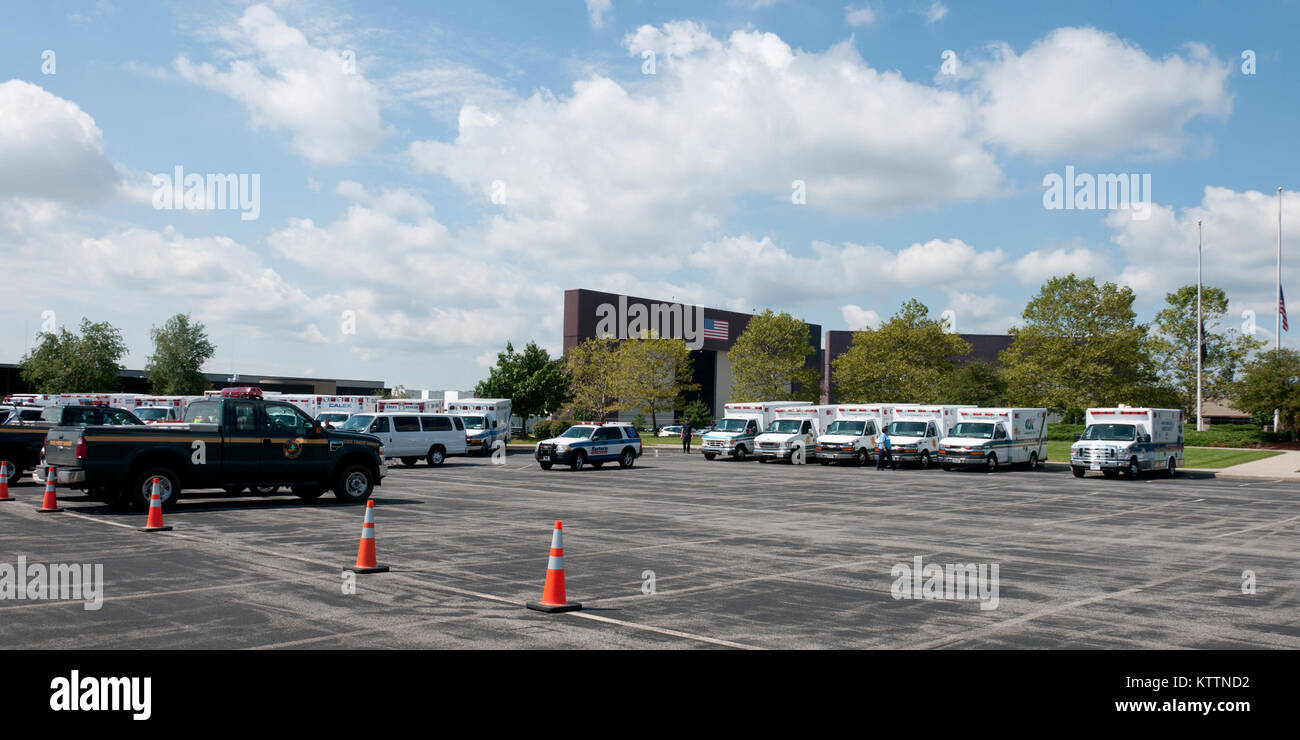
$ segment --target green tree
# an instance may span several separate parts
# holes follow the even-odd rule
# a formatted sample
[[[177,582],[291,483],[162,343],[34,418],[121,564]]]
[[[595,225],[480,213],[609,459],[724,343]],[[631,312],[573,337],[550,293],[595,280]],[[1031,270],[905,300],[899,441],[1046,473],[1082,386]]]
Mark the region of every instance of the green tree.
[[[624,341],[616,352],[616,390],[620,403],[625,409],[650,413],[652,427],[658,428],[657,415],[662,412],[670,412],[683,406],[680,393],[700,388],[692,382],[693,364],[689,348],[682,339],[643,338]]]
[[[918,300],[912,299],[903,303],[898,311],[878,329],[855,332],[852,343],[847,351],[833,361],[832,378],[837,399],[855,402],[904,401],[922,403],[938,402],[943,396],[946,382],[955,370],[953,357],[971,352],[971,346],[955,334],[946,332],[943,322],[929,318],[929,309]]]
[[[571,399],[574,407],[574,418],[585,420],[603,420],[609,412],[616,409],[619,397],[617,384],[618,366],[618,340],[607,337],[587,339],[569,351],[565,359],[565,367],[572,381]]]
[[[512,413],[521,417],[526,432],[529,418],[549,415],[559,410],[569,400],[571,392],[571,378],[562,360],[552,359],[547,351],[530,340],[522,352],[517,352],[509,341],[505,351],[498,353],[496,365],[488,371],[490,376],[477,384],[475,391],[478,396],[486,398],[511,398]]]
[[[1007,402],[1008,386],[999,369],[993,364],[983,360],[974,360],[956,370],[950,378],[942,395],[945,402],[956,404],[970,404],[986,407],[1000,406]]]
[[[1190,415],[1195,414],[1197,346],[1196,285],[1188,285],[1166,295],[1166,308],[1157,313],[1155,320],[1157,332],[1151,339],[1153,358],[1159,367],[1160,378],[1176,392],[1179,406]],[[1220,326],[1219,321],[1228,311],[1228,299],[1223,289],[1202,286],[1202,313],[1205,325],[1205,356],[1203,362],[1203,389],[1205,399],[1219,399],[1229,396],[1237,371],[1251,353],[1265,343],[1232,329]]]
[[[215,348],[206,335],[205,328],[201,322],[193,322],[188,314],[176,314],[165,322],[163,326],[151,328],[151,335],[154,345],[154,352],[147,362],[146,369],[152,392],[158,395],[198,395],[212,387],[201,371],[201,366],[215,354]]]
[[[1130,288],[1107,282],[1099,286],[1093,277],[1082,279],[1073,274],[1048,280],[1021,314],[1025,325],[1011,329],[1012,343],[1000,356],[1011,392],[1019,404],[1046,407],[1057,411],[1094,406],[1110,406],[1120,403],[1142,405],[1168,396],[1167,390],[1162,394],[1147,335],[1147,326],[1137,322],[1133,306],[1135,296]]]
[[[683,417],[691,422],[696,429],[702,430],[710,425],[713,419],[712,413],[709,407],[704,401],[697,399],[686,405],[683,411]]]
[[[820,370],[806,366],[808,358],[817,353],[810,341],[808,325],[787,313],[777,314],[769,309],[752,317],[728,354],[732,375],[732,401],[807,400],[820,396]]]
[[[1297,418],[1300,414],[1300,353],[1289,349],[1276,349],[1259,353],[1254,359],[1243,366],[1239,379],[1234,385],[1236,407],[1253,414],[1271,417],[1274,410],[1278,410],[1282,428],[1288,430],[1292,441],[1296,440]]]
[[[106,392],[116,390],[118,386],[119,361],[127,352],[120,331],[107,322],[93,322],[83,318],[80,325],[80,334],[75,334],[62,327],[55,333],[41,333],[38,337],[38,344],[20,360],[20,377],[38,393]]]

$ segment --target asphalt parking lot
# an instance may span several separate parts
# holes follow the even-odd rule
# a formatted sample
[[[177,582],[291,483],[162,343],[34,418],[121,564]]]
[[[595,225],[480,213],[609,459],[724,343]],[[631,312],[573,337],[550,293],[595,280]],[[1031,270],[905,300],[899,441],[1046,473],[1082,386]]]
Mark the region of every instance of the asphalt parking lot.
[[[62,514],[37,514],[42,489],[29,482],[11,487],[16,503],[0,504],[0,562],[103,563],[105,583],[102,609],[87,612],[79,601],[0,601],[0,647],[19,648],[1299,648],[1300,637],[1300,492],[1295,484],[1220,479],[1184,473],[1175,479],[1074,479],[1062,468],[994,474],[704,461],[698,454],[649,450],[634,469],[540,470],[525,452],[513,452],[501,467],[479,458],[452,458],[441,469],[393,467],[375,496],[379,561],[393,571],[356,577],[356,594],[343,594],[341,570],[355,559],[364,508],[288,497],[238,498],[191,492],[165,517],[173,532],[141,534],[145,512],[117,513],[71,491],[61,493]],[[920,556],[925,563],[985,563],[999,566],[998,608],[983,610],[976,601],[894,599],[891,567]],[[568,597],[586,605],[581,612],[547,615],[523,608],[542,594],[552,523],[564,520]],[[1242,594],[1243,571],[1255,573],[1256,594]],[[645,593],[651,571],[655,593]]]

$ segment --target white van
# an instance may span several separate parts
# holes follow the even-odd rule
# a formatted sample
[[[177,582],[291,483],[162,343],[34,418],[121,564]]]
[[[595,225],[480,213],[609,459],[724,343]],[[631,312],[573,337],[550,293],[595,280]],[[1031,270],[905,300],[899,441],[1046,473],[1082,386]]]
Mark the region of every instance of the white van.
[[[467,454],[465,426],[459,417],[445,414],[422,414],[406,412],[377,412],[353,415],[339,427],[340,430],[370,434],[379,438],[383,444],[386,458],[400,460],[404,466],[410,467],[422,458],[431,466],[441,465],[447,456]]]
[[[873,457],[878,441],[879,432],[891,422],[894,408],[893,404],[848,404],[834,406],[834,419],[816,440],[815,454],[820,464],[827,465],[835,461],[853,461],[863,466]]]
[[[1134,480],[1142,470],[1161,470],[1171,478],[1184,460],[1184,431],[1183,411],[1174,409],[1135,408],[1121,405],[1114,408],[1089,408],[1085,416],[1086,428],[1070,449],[1070,468],[1075,477],[1083,477],[1087,471],[1099,471],[1108,478],[1122,474]]]
[[[1046,408],[964,408],[957,411],[957,422],[939,443],[939,460],[944,470],[978,467],[994,472],[1004,465],[1025,464],[1029,470],[1037,469],[1040,463],[1047,461],[1046,442]]]
[[[893,410],[893,420],[885,427],[890,439],[892,456],[897,462],[914,462],[925,469],[938,460],[939,442],[957,422],[958,411],[976,407],[972,405],[896,405]]]
[[[792,460],[796,449],[803,449],[806,456],[812,453],[817,438],[834,419],[835,406],[800,405],[775,409],[774,418],[756,439],[755,455],[761,463],[770,459]]]

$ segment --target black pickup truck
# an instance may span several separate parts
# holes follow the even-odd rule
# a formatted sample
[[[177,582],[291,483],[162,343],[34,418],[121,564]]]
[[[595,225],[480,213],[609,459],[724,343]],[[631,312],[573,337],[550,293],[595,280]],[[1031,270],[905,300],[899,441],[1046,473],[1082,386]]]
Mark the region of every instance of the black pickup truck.
[[[263,400],[258,389],[226,389],[221,397],[191,402],[182,422],[132,427],[53,427],[46,442],[46,462],[57,469],[57,481],[65,487],[85,489],[108,504],[149,506],[152,478],[160,478],[160,496],[164,509],[173,506],[183,489],[218,488],[234,491],[247,487],[286,486],[303,499],[315,499],[329,489],[343,502],[364,502],[387,472],[380,440],[370,435],[325,429],[291,403]]]
[[[23,420],[21,416],[9,417],[0,427],[0,460],[6,463],[10,484],[17,483],[24,471],[36,468],[41,464],[42,448],[49,430],[56,426],[143,426],[144,422],[129,411],[120,408],[86,405],[44,406],[37,420]]]

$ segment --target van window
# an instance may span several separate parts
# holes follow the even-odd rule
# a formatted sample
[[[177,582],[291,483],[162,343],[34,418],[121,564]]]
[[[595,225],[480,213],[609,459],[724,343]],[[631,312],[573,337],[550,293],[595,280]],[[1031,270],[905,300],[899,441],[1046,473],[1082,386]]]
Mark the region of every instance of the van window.
[[[455,429],[459,431],[463,431],[465,427],[462,420],[459,416],[450,417],[454,425]]]
[[[423,416],[421,419],[424,431],[452,431],[452,422],[449,417],[441,416]]]
[[[420,422],[417,416],[393,416],[393,428],[395,432],[420,432]]]
[[[370,433],[388,433],[390,430],[389,417],[385,416],[376,417],[369,430]]]

